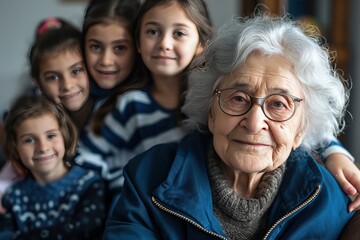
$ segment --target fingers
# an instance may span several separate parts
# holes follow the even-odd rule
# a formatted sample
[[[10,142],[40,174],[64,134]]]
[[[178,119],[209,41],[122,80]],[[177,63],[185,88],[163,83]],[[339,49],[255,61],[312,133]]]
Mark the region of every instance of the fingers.
[[[345,176],[346,180],[352,187],[353,185],[353,189],[349,188],[345,190],[346,193],[352,197],[350,198],[354,201],[348,206],[349,211],[352,211],[360,209],[360,194],[359,196],[360,190],[360,175],[359,171],[354,171],[356,172],[353,172],[347,176]]]
[[[353,202],[349,204],[348,208],[349,212],[356,211],[360,209],[360,195],[358,194],[354,195],[356,196],[351,196],[351,198],[353,201]]]

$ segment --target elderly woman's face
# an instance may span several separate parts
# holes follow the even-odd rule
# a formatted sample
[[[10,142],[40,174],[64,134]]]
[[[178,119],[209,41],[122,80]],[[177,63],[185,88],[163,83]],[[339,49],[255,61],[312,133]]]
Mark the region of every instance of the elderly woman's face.
[[[301,103],[299,105],[294,115],[289,120],[282,122],[273,121],[266,117],[260,106],[256,104],[245,114],[241,116],[231,116],[226,114],[220,109],[217,97],[214,97],[212,109],[209,115],[209,126],[210,130],[213,134],[214,148],[218,155],[230,169],[245,173],[254,173],[271,171],[281,165],[288,157],[292,149],[300,145],[302,138],[301,122],[303,111]],[[245,64],[237,69],[231,74],[225,76],[220,82],[216,89],[236,88],[247,92],[254,97],[264,97],[270,94],[279,93],[287,93],[299,98],[303,98],[301,85],[292,72],[292,66],[283,56],[275,56],[269,57],[255,53],[250,55]]]

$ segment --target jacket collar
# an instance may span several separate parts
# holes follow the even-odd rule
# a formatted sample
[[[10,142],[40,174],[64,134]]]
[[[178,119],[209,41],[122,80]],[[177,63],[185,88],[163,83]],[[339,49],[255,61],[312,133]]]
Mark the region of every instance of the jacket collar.
[[[180,143],[176,153],[176,156],[167,178],[154,192],[154,196],[170,210],[174,211],[185,217],[195,221],[207,229],[215,232],[219,234],[223,234],[222,228],[215,216],[213,212],[212,205],[211,191],[207,169],[207,151],[208,141],[212,138],[208,135],[203,135],[199,133],[193,133],[184,138]],[[292,152],[286,163],[286,170],[277,196],[274,201],[272,214],[276,218],[292,210],[307,199],[323,181],[319,168],[310,155],[303,148],[299,148]]]
[[[208,143],[206,136],[202,135],[198,133],[194,133],[187,136],[182,140],[176,153],[176,156],[167,178],[154,192],[154,196],[159,200],[167,207],[171,210],[176,212],[196,222],[207,229],[223,235],[222,228],[213,213],[212,204],[211,192],[209,180],[207,172],[207,149],[206,147]]]

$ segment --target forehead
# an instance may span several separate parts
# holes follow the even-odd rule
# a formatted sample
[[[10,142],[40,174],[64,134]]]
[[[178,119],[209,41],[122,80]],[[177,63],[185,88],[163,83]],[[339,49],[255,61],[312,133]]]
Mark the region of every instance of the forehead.
[[[101,42],[105,44],[109,43],[127,42],[132,43],[132,36],[127,27],[126,23],[119,21],[112,21],[108,23],[102,23],[96,24],[90,27],[86,34],[86,41],[92,41],[90,40]]]
[[[51,129],[58,129],[59,127],[58,121],[54,115],[50,113],[43,113],[43,114],[25,119],[19,123],[19,124],[16,131],[19,135],[20,133],[24,134],[29,133],[27,134],[38,132],[44,132]]]
[[[68,51],[63,51],[51,53],[48,54],[43,57],[40,63],[40,71],[42,72],[48,69],[55,68],[53,69],[58,69],[64,67],[68,67],[79,62],[82,62],[83,58],[81,53],[76,51],[70,50],[66,50]]]
[[[281,92],[295,94],[299,95],[302,88],[300,83],[294,73],[293,66],[290,61],[283,56],[280,55],[266,56],[259,53],[254,53],[248,56],[246,61],[229,74],[224,76],[219,83],[219,88],[241,87],[250,92],[255,93],[268,94],[266,93]]]
[[[169,26],[176,25],[193,28],[197,29],[195,24],[187,15],[185,11],[181,5],[176,1],[174,1],[168,4],[162,4],[156,5],[147,11],[142,18],[142,26],[150,23],[162,26]]]

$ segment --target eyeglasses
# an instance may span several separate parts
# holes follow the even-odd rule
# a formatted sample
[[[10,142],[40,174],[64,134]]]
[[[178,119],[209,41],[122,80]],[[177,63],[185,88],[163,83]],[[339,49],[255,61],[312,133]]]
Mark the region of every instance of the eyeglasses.
[[[254,104],[258,104],[261,108],[266,117],[271,120],[277,122],[281,122],[289,120],[295,113],[296,109],[299,104],[303,99],[298,98],[293,96],[289,94],[277,93],[268,95],[262,98],[252,97],[248,92],[233,88],[221,89],[223,90],[215,89],[214,93],[217,97],[219,106],[222,111],[226,114],[233,116],[240,116],[245,114],[251,109]]]

